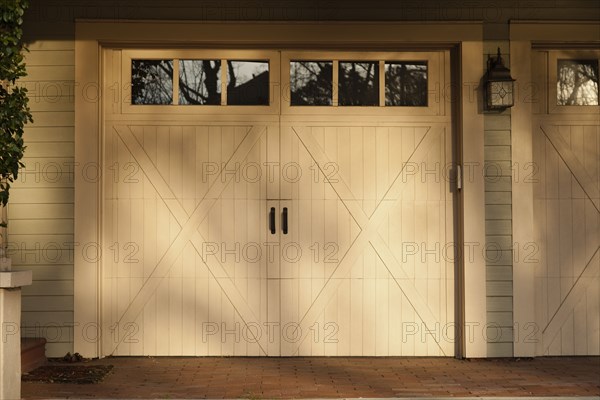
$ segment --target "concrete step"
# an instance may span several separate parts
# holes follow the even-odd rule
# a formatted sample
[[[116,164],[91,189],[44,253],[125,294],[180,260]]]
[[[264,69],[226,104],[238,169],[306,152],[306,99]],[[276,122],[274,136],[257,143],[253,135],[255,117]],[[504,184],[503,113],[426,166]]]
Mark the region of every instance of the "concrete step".
[[[47,359],[45,353],[46,338],[21,338],[21,363],[22,373],[26,373],[46,363]]]

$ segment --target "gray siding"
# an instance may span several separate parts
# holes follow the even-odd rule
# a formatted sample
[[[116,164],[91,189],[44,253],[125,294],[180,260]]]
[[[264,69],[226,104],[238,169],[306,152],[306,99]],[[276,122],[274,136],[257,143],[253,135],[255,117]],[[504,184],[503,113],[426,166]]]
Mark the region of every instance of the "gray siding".
[[[31,44],[25,56],[29,75],[22,81],[29,91],[31,108],[35,122],[26,128],[25,138],[27,147],[24,159],[26,167],[22,170],[12,192],[9,207],[9,252],[16,270],[26,269],[33,270],[34,283],[23,290],[22,335],[28,337],[44,337],[48,338],[47,351],[48,356],[62,356],[68,351],[73,351],[73,258],[74,140],[74,114],[73,91],[74,69],[74,42],[69,40],[60,41],[46,40]]]
[[[484,140],[485,166],[484,170],[486,201],[486,278],[487,300],[487,318],[488,328],[486,334],[488,341],[488,357],[509,357],[513,355],[512,336],[513,329],[512,268],[512,218],[511,195],[512,182],[511,155],[511,131],[510,110],[499,113],[487,113],[484,117]],[[508,40],[501,41],[487,41],[484,45],[484,63],[486,63],[488,54],[495,55],[499,46],[506,64],[510,61]]]

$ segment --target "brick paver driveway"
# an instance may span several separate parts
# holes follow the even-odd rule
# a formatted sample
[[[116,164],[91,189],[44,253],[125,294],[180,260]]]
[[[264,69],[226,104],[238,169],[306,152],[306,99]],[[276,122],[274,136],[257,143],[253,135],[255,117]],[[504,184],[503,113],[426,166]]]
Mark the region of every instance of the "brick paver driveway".
[[[494,359],[460,360],[449,358],[202,358],[173,357],[154,358],[133,357],[129,358],[108,358],[92,361],[92,364],[114,364],[113,372],[101,383],[84,385],[23,382],[23,398],[90,397],[115,398],[214,398],[379,397],[458,396],[600,396],[600,357],[573,357],[525,359]]]

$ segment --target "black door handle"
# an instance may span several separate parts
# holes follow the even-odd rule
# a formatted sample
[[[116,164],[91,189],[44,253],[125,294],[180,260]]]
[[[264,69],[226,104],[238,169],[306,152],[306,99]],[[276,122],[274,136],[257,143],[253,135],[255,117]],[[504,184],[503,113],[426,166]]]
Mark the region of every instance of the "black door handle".
[[[288,211],[287,207],[284,207],[282,213],[282,230],[283,234],[287,234],[288,232]]]
[[[276,229],[275,226],[275,208],[273,207],[271,207],[269,214],[269,229],[271,234],[275,234]]]

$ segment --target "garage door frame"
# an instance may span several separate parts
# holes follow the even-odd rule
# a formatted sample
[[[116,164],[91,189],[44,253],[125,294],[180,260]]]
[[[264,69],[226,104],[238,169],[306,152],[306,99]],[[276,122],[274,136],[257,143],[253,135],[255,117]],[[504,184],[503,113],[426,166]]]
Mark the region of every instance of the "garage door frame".
[[[453,50],[457,65],[455,78],[460,87],[456,110],[457,159],[460,164],[482,167],[484,161],[483,120],[479,82],[485,70],[481,59],[482,51],[482,24],[466,22],[422,23],[347,23],[343,22],[317,23],[294,23],[286,22],[264,23],[165,21],[83,21],[76,22],[75,76],[78,87],[75,98],[75,162],[88,172],[75,175],[75,242],[79,244],[75,252],[74,281],[75,311],[74,350],[87,357],[98,357],[100,342],[97,338],[100,310],[99,286],[100,260],[96,253],[100,239],[100,179],[90,179],[89,169],[100,165],[100,127],[102,116],[98,94],[101,83],[100,60],[103,46],[135,45],[176,46],[180,45],[219,48],[322,48],[368,50],[386,48],[403,49],[444,48]],[[466,332],[458,346],[459,355],[469,357],[485,357],[487,349],[485,338],[481,333],[486,321],[485,262],[483,252],[476,250],[463,259],[462,271],[467,271],[461,279],[459,274],[456,279],[461,281],[457,303],[462,305],[456,319],[458,324],[466,326]],[[458,242],[485,244],[484,217],[484,181],[479,169],[468,175],[458,199],[457,221]]]

